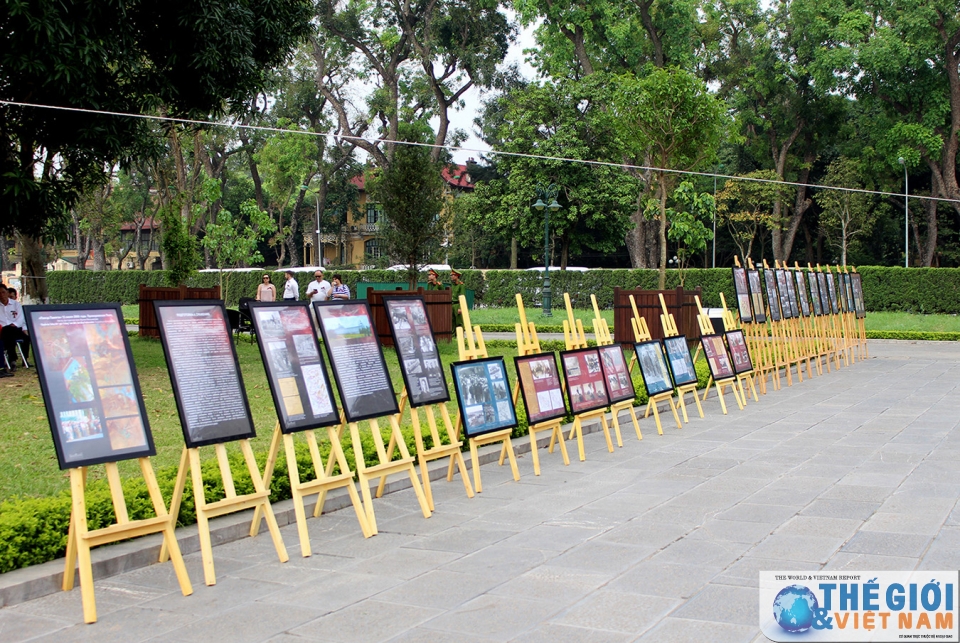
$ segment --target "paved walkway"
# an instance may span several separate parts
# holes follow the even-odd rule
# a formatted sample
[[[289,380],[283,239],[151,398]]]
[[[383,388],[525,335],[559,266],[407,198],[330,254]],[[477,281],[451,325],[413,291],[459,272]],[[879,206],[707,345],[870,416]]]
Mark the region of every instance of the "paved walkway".
[[[871,360],[769,394],[743,411],[721,416],[715,397],[707,402],[707,418],[658,436],[650,421],[642,421],[643,442],[625,432],[623,448],[607,454],[600,434],[587,436],[588,461],[563,467],[558,455],[542,454],[543,476],[534,478],[528,456],[521,460],[522,481],[512,482],[505,467],[484,466],[484,493],[468,500],[459,481],[435,483],[436,513],[424,521],[409,490],[375,501],[381,535],[363,541],[351,512],[342,511],[309,521],[315,556],[300,558],[294,526],[283,529],[291,561],[279,564],[266,534],[215,548],[218,585],[204,587],[198,554],[187,557],[195,595],[181,597],[169,564],[147,567],[96,583],[100,622],[83,626],[79,592],[62,593],[0,610],[0,641],[195,641],[525,641],[759,641],[757,570],[960,568],[960,478],[956,461],[960,460],[960,343],[870,342]]]

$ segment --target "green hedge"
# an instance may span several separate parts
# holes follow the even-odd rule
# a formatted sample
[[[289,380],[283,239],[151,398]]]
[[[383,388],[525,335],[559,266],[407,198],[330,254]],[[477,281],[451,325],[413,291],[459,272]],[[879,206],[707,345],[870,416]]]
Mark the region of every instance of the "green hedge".
[[[960,332],[945,332],[923,331],[869,330],[865,332],[868,339],[914,340],[915,341],[960,341]]]

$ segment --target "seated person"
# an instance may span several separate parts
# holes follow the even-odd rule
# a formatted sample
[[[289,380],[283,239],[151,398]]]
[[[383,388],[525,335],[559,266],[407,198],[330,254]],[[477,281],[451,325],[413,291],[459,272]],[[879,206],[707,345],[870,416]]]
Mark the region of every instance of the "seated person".
[[[16,350],[17,340],[23,340],[23,349],[25,357],[29,356],[30,342],[23,310],[19,301],[10,299],[8,290],[5,286],[0,288],[0,341],[6,354],[12,371],[14,369],[18,356]]]

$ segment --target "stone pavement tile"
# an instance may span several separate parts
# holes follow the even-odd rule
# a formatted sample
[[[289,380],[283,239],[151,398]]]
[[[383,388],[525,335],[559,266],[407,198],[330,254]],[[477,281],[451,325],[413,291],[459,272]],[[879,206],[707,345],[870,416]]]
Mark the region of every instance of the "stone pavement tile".
[[[606,588],[611,590],[673,598],[685,599],[695,594],[722,570],[721,566],[677,564],[652,560],[641,562],[609,582]]]
[[[388,576],[407,580],[432,570],[439,566],[457,559],[464,555],[459,553],[431,550],[422,550],[407,548],[402,548],[399,553],[392,552],[359,562],[345,570],[350,572]]]
[[[917,568],[929,570],[953,570],[960,569],[960,550],[954,544],[944,544],[936,540],[925,553],[923,558]]]
[[[599,515],[610,515],[625,514],[631,517],[635,516],[668,500],[674,496],[663,494],[647,494],[627,493],[619,491],[585,505],[581,508],[588,512],[593,512]]]
[[[552,566],[548,564],[536,567],[527,572],[492,589],[490,593],[503,596],[514,596],[554,602],[565,606],[580,600],[609,581],[610,574],[600,574],[562,567]]]
[[[95,595],[97,611],[100,616],[129,607],[134,606],[158,597],[173,593],[172,590],[135,585],[125,584],[122,576],[95,581]],[[82,601],[78,582],[76,587],[71,591],[65,592],[61,591],[30,601],[0,610],[0,621],[3,614],[10,613],[66,621],[67,625],[82,620]],[[176,596],[182,600],[182,594],[177,585]],[[3,628],[0,626],[0,640],[3,640]]]
[[[748,503],[744,502],[716,515],[717,519],[778,524],[787,520],[800,510],[800,506],[788,506]]]
[[[727,520],[712,519],[706,521],[697,529],[687,534],[686,538],[693,540],[706,540],[729,541],[753,544],[759,542],[771,533],[772,527],[769,523],[763,523]]]
[[[125,585],[133,585],[180,593],[180,587],[171,562],[153,564],[143,568],[132,570],[112,579],[111,582],[121,582]],[[255,565],[268,559],[254,559],[240,560],[218,556],[218,547],[214,547],[214,560],[215,570],[218,578],[222,575],[227,575]],[[198,552],[183,557],[190,578],[193,584],[202,583],[204,578],[200,553]],[[275,550],[271,547],[269,560],[278,562]]]
[[[222,579],[242,579],[259,582],[264,581],[272,584],[289,585],[297,585],[314,580],[319,580],[327,570],[303,565],[297,563],[310,558],[304,559],[298,547],[289,549],[291,559],[286,563],[281,563],[270,561],[234,572],[228,575]],[[355,559],[344,559],[356,564]],[[218,586],[222,578],[218,573]]]
[[[557,516],[557,512],[549,507],[542,504],[515,503],[487,512],[468,522],[471,527],[476,526],[481,529],[506,530],[514,532],[534,527]],[[470,499],[471,504],[477,499]]]
[[[837,537],[806,535],[796,535],[777,533],[768,537],[750,551],[750,555],[763,558],[797,560],[824,563],[844,545],[846,538]]]
[[[665,503],[643,514],[639,519],[646,522],[655,523],[678,523],[692,528],[701,524],[706,520],[714,517],[724,510],[698,505],[677,505]]]
[[[624,487],[622,491],[631,493],[661,495],[667,495],[672,497],[695,487],[703,481],[687,477],[681,478],[668,478],[663,472],[656,475],[642,479],[635,483]]]
[[[82,622],[82,613],[78,613],[76,624],[68,628],[32,639],[31,642],[54,643],[88,642],[93,638],[99,643],[135,643],[148,640],[154,636],[178,641],[178,637],[170,636],[173,631],[197,620],[196,618],[188,615],[160,610],[145,609],[136,606],[99,616],[96,624],[89,625]]]
[[[804,508],[799,514],[806,516],[816,516],[848,519],[867,520],[880,506],[880,502],[864,502],[819,498]]]
[[[421,627],[415,627],[389,640],[389,643],[488,643],[495,640],[490,638],[482,637],[476,634],[470,635],[460,632],[444,632],[428,629]]]
[[[669,617],[664,619],[652,629],[648,631],[636,641],[644,643],[700,643],[707,641],[714,643],[747,643],[753,640],[757,631],[757,626],[740,625],[702,621],[680,618]]]
[[[586,628],[621,632],[637,636],[651,627],[680,604],[679,600],[675,599],[607,590],[599,590],[552,620],[553,623]]]
[[[678,618],[727,623],[758,627],[758,605],[757,590],[749,588],[715,584],[709,584],[702,591],[693,597],[671,615]]]
[[[822,493],[820,497],[826,499],[847,500],[859,502],[874,502],[881,503],[891,496],[891,489],[887,487],[861,486],[854,485],[834,485]]]
[[[595,572],[615,574],[647,557],[654,552],[655,548],[649,545],[626,545],[603,542],[593,540],[573,548],[552,560],[551,565]]]
[[[819,563],[789,559],[771,559],[749,556],[742,558],[715,577],[712,582],[717,584],[756,588],[759,586],[759,571],[817,571],[822,567]]]
[[[486,546],[508,538],[513,535],[512,531],[496,529],[485,529],[473,524],[467,526],[455,526],[433,535],[407,541],[402,549],[421,549],[462,553],[474,552]]]
[[[601,533],[601,529],[570,525],[565,523],[559,524],[546,523],[523,531],[503,541],[504,545],[540,550],[549,550],[561,552],[588,540]]]
[[[840,551],[823,567],[823,571],[862,571],[867,570],[890,571],[910,571],[916,568],[920,560],[916,558],[897,556],[887,556],[846,552]]]
[[[64,620],[34,616],[15,609],[0,610],[0,639],[7,643],[17,643],[59,631],[73,624]],[[78,620],[82,620],[82,608],[78,598],[76,606],[72,606],[75,612]],[[70,612],[64,612],[63,617],[67,616]]]
[[[398,550],[400,546],[405,545],[410,542],[410,537],[392,533],[382,533],[370,538],[364,538],[360,532],[355,533],[351,530],[348,534],[338,538],[325,540],[319,542],[311,541],[312,549],[314,553],[359,559],[366,559],[375,557],[387,552]],[[294,549],[288,546],[288,550],[295,551]]]
[[[863,522],[861,520],[815,516],[798,515],[778,527],[775,533],[803,536],[813,536],[836,537],[847,539],[854,534]]]
[[[194,593],[189,597],[184,598],[180,592],[170,593],[144,602],[139,605],[147,609],[168,611],[172,613],[187,614],[200,618],[224,613],[233,610],[239,605],[266,598],[276,592],[285,588],[278,583],[226,577],[218,577],[217,584],[212,586],[204,586],[202,577],[193,582]]]
[[[611,505],[598,505],[594,502],[571,510],[559,515],[557,519],[548,520],[543,524],[560,524],[568,526],[577,526],[600,531],[606,531],[631,519],[643,510],[632,511],[623,506],[619,507]]]
[[[481,575],[488,579],[503,582],[528,570],[543,564],[557,556],[557,552],[548,550],[539,550],[529,549],[497,543],[499,544],[484,548],[472,554],[463,557],[444,565],[441,569]]]
[[[772,478],[764,478],[740,474],[740,467],[739,467],[705,482],[698,487],[706,490],[734,492],[744,494],[745,496],[759,491],[769,485]]]
[[[597,537],[598,542],[614,543],[630,545],[650,545],[656,550],[682,537],[691,531],[692,527],[678,523],[656,523],[648,521],[641,517],[614,528]]]
[[[842,552],[891,556],[902,556],[919,558],[923,553],[932,540],[929,536],[910,534],[873,531],[860,531],[844,546]]]
[[[625,633],[577,627],[552,623],[545,623],[532,630],[524,633],[512,640],[516,643],[624,643],[633,640],[633,636]]]
[[[729,492],[704,489],[700,486],[687,492],[667,501],[668,504],[674,506],[701,506],[718,511],[729,507],[744,500],[746,494],[735,492]]]
[[[861,531],[874,531],[934,536],[938,534],[945,520],[944,515],[919,513],[914,514],[900,513],[887,513],[879,510],[861,527]]]
[[[387,521],[382,521],[377,517],[378,529],[380,534],[386,533],[399,534],[407,536],[428,536],[465,522],[476,516],[472,514],[465,514],[464,511],[468,511],[470,506],[459,503],[451,503],[441,511],[433,512],[429,519],[425,519],[419,511]]]
[[[321,583],[311,582],[292,587],[286,587],[266,597],[263,602],[278,605],[297,606],[315,610],[320,614],[331,612],[367,598],[400,584],[400,580],[392,577],[334,571],[324,576]]]
[[[823,488],[835,482],[850,473],[853,467],[844,465],[829,464],[821,463],[816,457],[814,459],[801,465],[789,473],[791,477],[796,476],[825,479],[826,483]]]
[[[487,594],[467,602],[455,610],[446,612],[424,623],[423,628],[445,632],[455,632],[469,634],[481,633],[486,637],[502,640],[509,640],[535,628],[562,609],[563,605],[545,601],[530,600],[525,598],[506,597]]]
[[[253,603],[197,621],[156,638],[156,640],[178,641],[204,643],[214,640],[230,641],[237,643],[256,643],[294,628],[316,618],[323,610],[292,606],[281,607],[275,604],[261,603]]]
[[[885,500],[878,511],[902,514],[929,514],[943,518],[947,516],[956,504],[957,497],[919,497],[895,493]]]
[[[657,562],[725,567],[740,557],[751,547],[753,543],[742,543],[730,541],[713,541],[700,539],[684,538],[668,545],[650,559]]]
[[[838,480],[838,485],[848,485],[886,487],[893,489],[897,487],[904,481],[906,474],[859,473],[858,469]]]
[[[465,602],[483,594],[503,581],[498,578],[492,578],[479,574],[449,571],[440,569],[428,572],[416,578],[377,594],[377,599],[395,603],[401,603],[419,607],[439,609],[453,609]]]
[[[301,634],[308,636],[315,634],[343,643],[371,643],[388,640],[402,632],[417,626],[441,612],[437,610],[422,607],[414,609],[407,605],[386,602],[372,599],[368,599],[353,604],[345,608],[318,618],[312,619],[295,626],[291,623],[287,628],[291,634]]]
[[[806,505],[830,486],[810,485],[806,482],[811,478],[796,478],[791,476],[783,481],[769,485],[746,498],[744,502],[754,504],[798,506]],[[814,480],[823,480],[821,477]]]
[[[926,482],[914,481],[909,475],[904,482],[896,491],[896,494],[906,497],[921,498],[939,498],[956,499],[960,494],[960,484],[953,484],[942,482]]]

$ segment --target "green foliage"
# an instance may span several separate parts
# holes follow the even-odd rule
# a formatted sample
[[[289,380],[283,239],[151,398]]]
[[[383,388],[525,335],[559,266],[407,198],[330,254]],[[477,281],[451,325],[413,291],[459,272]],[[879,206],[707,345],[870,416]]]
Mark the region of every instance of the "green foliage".
[[[172,208],[165,208],[162,215],[163,229],[162,249],[169,266],[167,271],[168,285],[175,287],[183,283],[200,266],[200,255],[196,238],[190,234],[186,224],[181,218],[178,212]]]
[[[713,238],[713,233],[703,222],[709,221],[715,211],[715,203],[712,194],[697,192],[691,182],[683,181],[674,192],[673,197],[674,207],[667,210],[667,218],[669,223],[668,238],[677,244],[677,254],[679,261],[681,284],[683,283],[683,270],[692,256],[703,252],[707,246],[707,241]]]
[[[960,332],[942,332],[920,331],[902,331],[880,330],[866,330],[867,339],[909,340],[916,341],[960,341]]]
[[[260,210],[254,200],[250,199],[240,204],[240,217],[235,217],[229,210],[223,209],[218,213],[216,223],[207,223],[206,232],[201,244],[213,253],[220,272],[220,285],[223,298],[228,299],[228,288],[224,287],[223,268],[235,267],[245,262],[254,263],[262,262],[263,258],[257,248],[261,238],[276,231],[276,224],[266,213]]]
[[[864,301],[867,311],[901,311],[919,313],[960,313],[960,269],[948,268],[915,268],[866,266],[856,268],[862,275]]]

